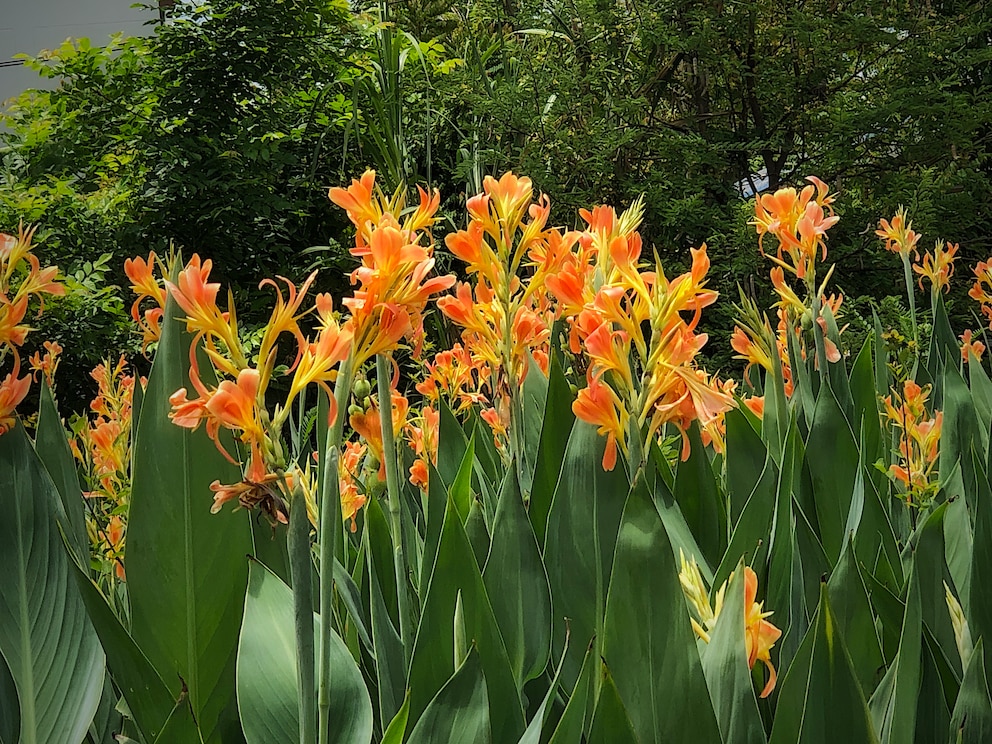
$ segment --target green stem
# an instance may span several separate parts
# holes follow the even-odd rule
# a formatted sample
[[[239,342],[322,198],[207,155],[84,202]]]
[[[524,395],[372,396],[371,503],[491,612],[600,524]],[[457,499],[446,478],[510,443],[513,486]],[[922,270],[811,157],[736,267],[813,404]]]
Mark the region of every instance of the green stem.
[[[400,636],[404,651],[405,663],[409,663],[410,649],[409,608],[405,562],[401,524],[399,476],[396,447],[393,430],[389,360],[384,354],[378,354],[376,360],[377,384],[387,489],[388,505],[393,546],[394,567],[397,595],[397,605],[400,623]]]
[[[340,369],[334,391],[337,414],[328,432],[324,458],[324,467],[318,527],[318,543],[320,564],[319,581],[319,597],[321,622],[319,641],[319,680],[318,693],[319,743],[326,744],[329,740],[329,714],[330,704],[332,608],[333,596],[333,572],[335,544],[335,533],[341,526],[340,488],[338,469],[344,422],[353,379],[353,361],[350,355]]]
[[[317,741],[315,727],[317,720],[312,691],[314,687],[314,638],[313,615],[313,590],[311,581],[310,526],[302,491],[296,488],[290,508],[290,519],[288,541],[290,569],[293,588],[295,629],[297,649],[297,662],[299,689],[300,744],[313,744]]]
[[[916,307],[914,286],[911,265],[908,253],[901,253],[904,271],[904,276],[910,311],[913,337],[915,348],[915,357],[919,360],[920,352],[920,344],[916,313]]]

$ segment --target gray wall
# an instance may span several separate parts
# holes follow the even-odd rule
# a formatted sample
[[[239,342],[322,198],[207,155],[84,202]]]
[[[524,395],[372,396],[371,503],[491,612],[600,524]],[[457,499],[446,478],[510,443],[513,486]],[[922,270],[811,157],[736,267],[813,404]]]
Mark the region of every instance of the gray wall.
[[[149,33],[150,28],[141,24],[154,17],[149,11],[130,7],[134,0],[0,0],[0,63],[9,61],[18,53],[37,54],[40,50],[58,48],[66,38],[88,37],[94,45],[104,45],[112,33],[123,31],[128,34]],[[14,66],[0,66],[0,107],[8,99],[28,88],[38,87],[45,82],[32,71],[18,65]]]

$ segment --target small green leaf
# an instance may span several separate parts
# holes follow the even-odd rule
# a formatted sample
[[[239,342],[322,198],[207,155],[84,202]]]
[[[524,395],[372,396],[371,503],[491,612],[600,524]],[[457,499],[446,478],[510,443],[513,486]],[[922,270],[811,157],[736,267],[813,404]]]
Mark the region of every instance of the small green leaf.
[[[980,639],[976,645],[967,667],[952,715],[949,741],[953,744],[984,744],[992,740],[992,701],[989,690],[985,664],[984,639]]]
[[[408,744],[430,744],[460,741],[487,744],[492,741],[490,729],[490,704],[487,694],[487,686],[478,652],[472,647],[465,661],[427,706],[409,737]]]
[[[660,739],[639,739],[630,720],[630,715],[623,703],[608,669],[603,664],[601,673],[603,678],[587,740],[588,744],[636,744],[640,741],[663,741]]]

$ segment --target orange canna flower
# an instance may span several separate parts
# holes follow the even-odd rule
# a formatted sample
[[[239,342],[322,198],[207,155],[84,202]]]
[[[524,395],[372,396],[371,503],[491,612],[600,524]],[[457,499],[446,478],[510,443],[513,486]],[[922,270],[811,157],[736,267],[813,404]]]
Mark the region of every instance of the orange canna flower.
[[[616,393],[597,376],[589,376],[587,387],[581,390],[572,405],[572,410],[578,418],[596,426],[598,434],[608,436],[602,463],[604,470],[612,471],[616,465],[618,443],[626,454],[625,434],[629,415]]]
[[[886,249],[907,256],[912,252],[918,258],[918,252],[915,248],[921,236],[912,230],[912,223],[907,217],[906,209],[900,207],[890,221],[884,219],[880,220],[879,227],[875,234],[884,239]]]
[[[901,397],[894,393],[883,399],[886,417],[899,436],[898,448],[899,462],[890,466],[890,472],[894,478],[902,483],[905,489],[905,497],[908,502],[922,505],[934,495],[939,485],[933,474],[938,462],[938,449],[942,426],[942,412],[936,411],[932,417],[926,407],[931,388],[921,388],[914,380],[906,380]]]
[[[783,632],[766,620],[772,613],[763,611],[763,603],[756,602],[757,590],[757,576],[749,566],[745,566],[745,596],[744,600],[745,618],[745,640],[749,667],[753,668],[757,661],[761,661],[769,671],[769,678],[759,697],[767,698],[774,689],[778,676],[770,658],[770,650],[781,636]]]
[[[357,476],[362,459],[367,451],[366,445],[359,442],[347,442],[344,451],[338,461],[339,482],[342,516],[344,521],[351,521],[350,530],[354,533],[357,529],[356,515],[359,509],[364,506],[367,501],[367,497],[359,487],[360,482]]]
[[[763,419],[765,400],[764,396],[750,396],[743,401],[747,408],[752,411],[758,419]]]
[[[765,235],[772,234],[779,242],[776,256],[770,258],[778,265],[804,280],[820,254],[822,261],[826,256],[826,233],[840,219],[833,212],[831,205],[835,198],[829,194],[827,185],[815,177],[807,177],[811,184],[798,192],[793,188],[782,188],[771,194],[765,193],[755,200],[755,219],[748,223],[754,225],[759,236],[759,247],[764,255],[762,242]],[[783,248],[789,260],[785,260]]]
[[[161,264],[155,252],[151,250],[147,260],[138,257],[127,259],[124,264],[124,271],[131,283],[131,288],[138,296],[131,306],[132,319],[143,330],[143,352],[150,343],[158,340],[160,336],[160,325],[166,300],[166,291],[154,274],[155,266]],[[153,302],[153,307],[146,308],[142,314],[140,306],[147,298]]]
[[[770,651],[781,636],[782,631],[766,620],[774,613],[763,611],[763,603],[757,602],[757,576],[751,567],[744,566],[744,601],[743,616],[745,635],[745,650],[749,667],[753,668],[757,661],[761,661],[769,671],[769,679],[760,694],[760,698],[767,698],[774,689],[778,677],[770,657]],[[687,560],[680,549],[680,583],[689,608],[691,625],[696,635],[706,643],[710,643],[710,635],[722,615],[726,590],[734,576],[733,572],[716,593],[714,601],[711,605],[707,590],[694,557]]]
[[[962,361],[967,364],[971,357],[980,360],[986,348],[984,344],[980,341],[972,341],[972,332],[970,329],[965,331],[960,337],[962,345],[961,347]]]
[[[352,413],[348,419],[352,427],[366,443],[368,447],[379,463],[378,478],[384,481],[386,477],[384,447],[380,417],[380,413],[377,400],[371,399],[368,409],[360,413]],[[391,411],[394,438],[399,436],[405,426],[409,403],[405,396],[393,389]]]
[[[0,435],[12,429],[16,421],[14,414],[16,408],[26,396],[30,387],[31,379],[29,375],[18,379],[18,367],[15,360],[15,367],[0,383]]]
[[[59,363],[59,356],[63,349],[59,343],[51,341],[45,341],[43,345],[45,350],[44,357],[39,352],[35,352],[30,361],[31,368],[35,375],[37,381],[39,373],[44,376],[50,388],[54,387],[54,376]]]

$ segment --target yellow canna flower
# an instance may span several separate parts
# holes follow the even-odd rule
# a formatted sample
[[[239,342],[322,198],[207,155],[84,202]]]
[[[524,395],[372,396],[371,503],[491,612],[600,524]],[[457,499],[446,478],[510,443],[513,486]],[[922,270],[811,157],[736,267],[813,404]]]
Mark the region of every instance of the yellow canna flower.
[[[949,290],[949,281],[954,269],[953,264],[958,248],[957,244],[946,245],[943,241],[937,240],[933,252],[925,252],[922,265],[914,264],[913,271],[921,276],[919,283],[921,290],[923,289],[923,277],[928,278],[934,291]]]
[[[766,699],[774,689],[778,678],[769,653],[782,634],[781,630],[766,620],[774,613],[763,611],[763,603],[756,602],[758,585],[756,573],[748,566],[744,566],[744,622],[745,650],[749,667],[753,668],[756,662],[761,661],[769,671],[769,678],[759,696]],[[687,561],[684,554],[680,548],[680,583],[689,608],[691,625],[697,636],[708,644],[710,636],[721,616],[726,590],[733,578],[733,572],[717,592],[712,606],[694,556]]]

